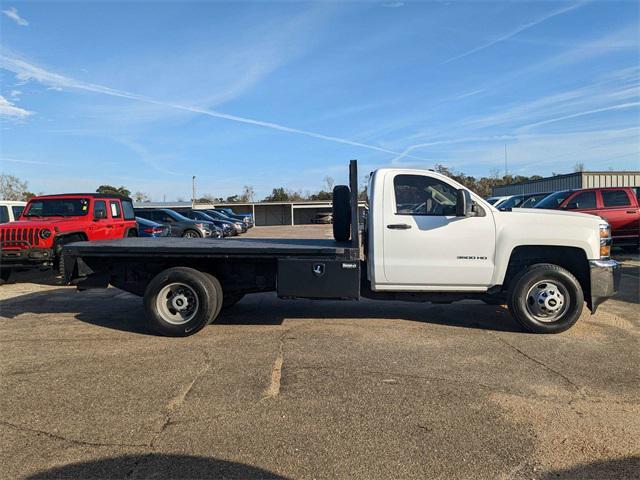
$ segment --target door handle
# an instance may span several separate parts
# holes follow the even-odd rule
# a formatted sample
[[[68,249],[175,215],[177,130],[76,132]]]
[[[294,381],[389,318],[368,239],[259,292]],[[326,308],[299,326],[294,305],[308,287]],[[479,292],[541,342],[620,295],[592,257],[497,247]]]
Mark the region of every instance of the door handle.
[[[386,228],[390,229],[405,230],[413,228],[410,226],[412,225],[404,224],[391,224],[386,226],[388,227]]]
[[[638,212],[635,210],[627,210],[626,213],[630,214],[634,214]]]

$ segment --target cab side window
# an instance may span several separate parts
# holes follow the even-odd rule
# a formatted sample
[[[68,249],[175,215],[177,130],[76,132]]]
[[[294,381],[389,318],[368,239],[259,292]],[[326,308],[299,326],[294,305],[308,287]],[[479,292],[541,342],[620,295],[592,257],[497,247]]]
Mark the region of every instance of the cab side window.
[[[569,200],[566,206],[567,209],[595,209],[597,205],[596,204],[596,196],[594,191],[589,191],[587,192],[582,192],[575,195]]]
[[[15,220],[18,220],[24,209],[24,207],[22,206],[12,206],[13,215]]]
[[[121,210],[120,203],[117,201],[110,201],[110,203],[111,217],[115,219],[117,218],[121,218]]]
[[[102,200],[95,200],[93,210],[94,218],[107,218],[107,211],[106,202]]]
[[[428,176],[416,175],[397,175],[394,179],[394,188],[396,204],[396,214],[401,215],[432,216],[454,216],[456,213],[457,192],[455,188],[437,179]]]
[[[7,206],[0,206],[0,223],[5,223],[9,222],[9,215]]]
[[[613,207],[630,206],[631,204],[630,200],[625,190],[602,190],[601,193],[604,207]]]

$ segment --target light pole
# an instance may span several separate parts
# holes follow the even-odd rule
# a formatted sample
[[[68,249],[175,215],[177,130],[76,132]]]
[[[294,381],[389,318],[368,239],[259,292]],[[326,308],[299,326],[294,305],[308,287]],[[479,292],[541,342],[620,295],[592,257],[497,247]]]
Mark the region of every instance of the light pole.
[[[196,175],[192,176],[192,208],[196,207],[195,206],[196,194]]]

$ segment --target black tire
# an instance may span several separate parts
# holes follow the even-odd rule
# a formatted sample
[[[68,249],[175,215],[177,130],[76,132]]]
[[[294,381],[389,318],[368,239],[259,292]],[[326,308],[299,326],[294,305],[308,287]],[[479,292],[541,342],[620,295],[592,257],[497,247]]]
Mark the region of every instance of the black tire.
[[[535,264],[526,269],[514,278],[508,299],[508,307],[515,319],[527,330],[534,333],[560,333],[572,327],[577,321],[583,309],[584,297],[582,289],[578,281],[568,270],[553,264]],[[559,309],[551,315],[547,307]],[[536,315],[534,311],[542,309],[541,315]]]
[[[0,269],[0,285],[2,285],[8,282],[11,275],[11,270],[9,269]]]
[[[344,242],[350,240],[351,220],[350,190],[348,186],[342,185],[334,186],[332,199],[333,221],[333,233],[335,241]]]
[[[211,324],[218,316],[220,312],[224,306],[224,299],[223,290],[221,285],[217,278],[213,275],[207,272],[202,272],[207,278],[210,282],[213,288],[215,289],[217,297],[223,300],[218,302],[218,305],[214,317],[210,321]]]
[[[126,237],[129,238],[134,238],[139,236],[138,233],[138,231],[136,229],[132,228],[127,231]]]
[[[189,229],[187,230],[185,230],[182,235],[183,238],[200,238],[203,236],[197,230]]]
[[[57,260],[57,275],[61,277],[64,281],[66,273],[65,264],[64,257],[65,259],[64,253],[64,249],[62,249],[59,254]]]
[[[234,294],[232,295],[228,295],[223,297],[223,301],[222,310],[225,310],[230,308],[234,306],[243,299],[245,295],[243,294]]]
[[[222,302],[222,297],[207,274],[188,267],[173,267],[161,272],[152,279],[145,290],[144,299],[145,316],[150,327],[162,335],[182,337],[192,335],[214,320]],[[168,294],[166,303],[158,299],[160,294],[178,285],[174,292],[169,292],[176,301],[184,298],[193,310],[184,310],[184,314],[187,318],[179,318],[180,312],[174,310],[173,315],[170,311],[171,298]]]

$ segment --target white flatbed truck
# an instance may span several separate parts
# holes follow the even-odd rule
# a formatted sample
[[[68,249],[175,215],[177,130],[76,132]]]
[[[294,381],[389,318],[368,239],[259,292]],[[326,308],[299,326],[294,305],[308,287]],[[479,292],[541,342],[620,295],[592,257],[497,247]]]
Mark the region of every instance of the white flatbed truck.
[[[73,243],[63,247],[66,277],[81,290],[113,286],[143,297],[148,324],[162,335],[183,336],[192,335],[216,319],[223,307],[230,307],[246,294],[274,291],[282,298],[399,300],[444,303],[473,298],[493,304],[507,304],[512,314],[526,330],[538,333],[558,333],[570,328],[578,319],[585,303],[592,312],[617,291],[620,277],[619,264],[610,258],[611,229],[603,219],[586,214],[530,209],[500,211],[452,179],[429,170],[385,168],[371,173],[368,189],[369,212],[361,229],[359,223],[356,161],[350,161],[350,186],[336,186],[333,198],[334,239],[225,239],[131,238],[107,241]]]

